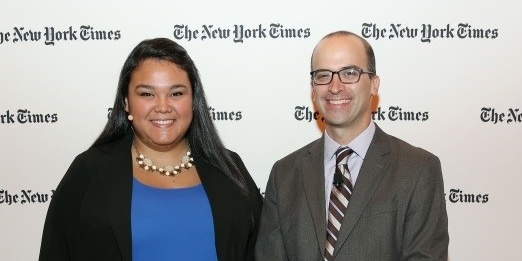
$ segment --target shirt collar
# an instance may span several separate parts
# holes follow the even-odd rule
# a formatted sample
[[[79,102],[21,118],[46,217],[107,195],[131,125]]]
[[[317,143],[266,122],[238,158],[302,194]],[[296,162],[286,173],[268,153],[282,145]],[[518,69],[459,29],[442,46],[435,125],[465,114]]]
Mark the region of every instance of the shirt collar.
[[[330,137],[325,130],[324,154],[324,159],[326,163],[331,160],[335,157],[335,153],[338,148],[342,146],[347,146],[351,148],[356,154],[364,160],[366,154],[376,129],[375,124],[372,120],[367,128],[348,144],[340,144],[336,142]]]

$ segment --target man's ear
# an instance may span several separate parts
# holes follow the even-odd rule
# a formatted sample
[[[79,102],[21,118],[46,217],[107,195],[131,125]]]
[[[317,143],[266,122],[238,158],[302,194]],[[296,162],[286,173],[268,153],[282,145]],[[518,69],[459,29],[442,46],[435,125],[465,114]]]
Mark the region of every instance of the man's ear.
[[[311,82],[311,97],[313,102],[315,102],[315,92],[313,86],[313,82]]]
[[[371,91],[372,95],[376,96],[378,93],[380,83],[380,79],[378,75],[376,75],[372,78],[371,83],[372,83],[372,87]]]

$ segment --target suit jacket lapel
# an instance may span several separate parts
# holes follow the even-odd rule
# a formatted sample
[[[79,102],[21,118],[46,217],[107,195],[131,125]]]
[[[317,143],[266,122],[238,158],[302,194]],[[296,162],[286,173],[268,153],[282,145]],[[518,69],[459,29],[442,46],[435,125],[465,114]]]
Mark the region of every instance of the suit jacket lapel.
[[[334,252],[334,257],[338,252],[339,250],[346,241],[367,205],[390,163],[389,157],[385,157],[390,151],[389,143],[387,139],[387,135],[376,125],[376,130],[372,141],[370,145],[361,168],[358,178],[356,182],[352,196],[342,222],[341,228]]]
[[[301,168],[304,190],[304,194],[305,194],[312,219],[318,243],[320,253],[322,254],[326,241],[326,209],[324,185],[320,185],[325,183],[324,172],[324,136],[316,141],[309,147],[308,155],[304,156],[302,160],[302,170]]]
[[[112,146],[104,148],[108,156],[102,158],[98,167],[101,174],[103,175],[101,184],[103,188],[108,215],[111,222],[116,240],[124,261],[125,260],[131,260],[131,248],[132,244],[131,237],[131,222],[130,224],[131,208],[132,178],[132,162],[130,149],[132,141],[132,135],[127,135],[124,139],[119,141]]]

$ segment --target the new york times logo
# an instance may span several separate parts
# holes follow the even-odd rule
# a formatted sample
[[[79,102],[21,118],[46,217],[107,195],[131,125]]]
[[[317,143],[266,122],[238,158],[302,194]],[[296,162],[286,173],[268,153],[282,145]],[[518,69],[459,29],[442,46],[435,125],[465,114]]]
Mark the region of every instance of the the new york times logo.
[[[462,190],[458,189],[450,189],[450,193],[449,194],[445,193],[446,199],[448,201],[452,203],[487,203],[489,200],[489,194],[485,193],[482,194],[478,193],[466,193]]]
[[[425,111],[419,111],[407,110],[402,108],[398,106],[390,106],[387,111],[378,106],[377,111],[372,112],[372,119],[375,121],[383,121],[387,120],[394,121],[416,121],[414,122],[427,121],[429,118],[429,112]],[[294,116],[297,121],[306,121],[310,122],[313,120],[318,120],[325,121],[318,111],[314,111],[306,106],[295,106]]]
[[[209,107],[209,112],[212,119],[212,120],[217,121],[238,121],[242,119],[242,111],[232,111],[218,110],[210,106]],[[109,118],[113,110],[112,108],[108,108],[108,112],[107,117]]]
[[[54,190],[49,193],[44,193],[38,192],[31,190],[22,190],[17,193],[12,193],[6,190],[0,188],[0,204],[12,205],[13,204],[20,204],[24,205],[25,204],[44,203],[48,202],[52,197]]]
[[[310,122],[313,120],[317,120],[319,119],[324,122],[324,118],[320,117],[320,113],[318,111],[314,111],[307,106],[296,106],[295,109],[294,116],[296,120],[301,121],[306,121]]]
[[[0,124],[11,124],[18,123],[25,124],[48,123],[54,123],[58,121],[58,115],[55,113],[35,113],[30,111],[26,109],[20,109],[15,113],[13,113],[9,110],[6,111],[5,114],[0,114]]]
[[[242,111],[229,111],[217,110],[213,107],[209,107],[209,110],[212,120],[217,121],[238,121],[242,119]]]
[[[514,109],[510,107],[507,111],[501,112],[500,112],[493,108],[487,107],[483,107],[480,114],[480,118],[482,122],[487,122],[495,124],[500,123],[522,123],[522,114],[518,108]]]
[[[363,23],[361,33],[364,38],[383,39],[387,38],[391,40],[420,38],[420,42],[429,43],[434,39],[451,39],[455,38],[460,39],[496,39],[499,35],[498,28],[493,29],[489,28],[476,28],[467,23],[460,23],[456,26],[449,24],[443,26],[439,26],[430,24],[423,24],[420,26],[414,26],[397,23],[393,23],[388,26],[381,27],[373,23]]]
[[[174,38],[178,40],[185,40],[189,41],[196,40],[207,40],[230,39],[235,43],[243,43],[245,39],[263,39],[267,38],[276,39],[284,39],[307,38],[311,36],[310,28],[293,28],[284,26],[279,23],[272,23],[268,25],[260,24],[254,27],[250,27],[240,24],[233,25],[232,27],[222,27],[211,24],[203,25],[197,29],[191,28],[190,26],[182,24],[175,24],[173,34]]]
[[[43,40],[46,45],[53,45],[57,42],[69,41],[95,41],[118,40],[121,38],[121,34],[120,30],[100,30],[88,25],[83,25],[78,28],[74,28],[70,26],[66,28],[45,27],[41,30],[22,27],[14,27],[12,31],[5,31],[7,32],[0,31],[0,44],[7,43],[38,42]]]

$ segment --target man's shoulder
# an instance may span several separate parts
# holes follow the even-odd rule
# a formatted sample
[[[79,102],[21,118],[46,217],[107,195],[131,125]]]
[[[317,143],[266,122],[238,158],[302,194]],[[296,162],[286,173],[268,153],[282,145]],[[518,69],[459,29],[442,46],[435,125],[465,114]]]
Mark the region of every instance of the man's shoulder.
[[[395,136],[389,134],[385,134],[390,143],[391,152],[396,154],[401,157],[424,158],[438,158],[433,153],[424,148],[410,143],[402,139]]]
[[[311,151],[317,152],[322,151],[324,144],[323,139],[324,141],[323,137],[322,137],[315,140],[288,154],[279,160],[277,161],[280,162],[292,162],[296,160],[297,159],[301,159],[309,155]]]

